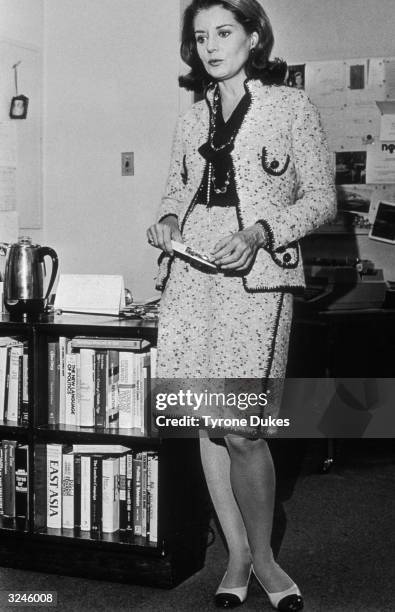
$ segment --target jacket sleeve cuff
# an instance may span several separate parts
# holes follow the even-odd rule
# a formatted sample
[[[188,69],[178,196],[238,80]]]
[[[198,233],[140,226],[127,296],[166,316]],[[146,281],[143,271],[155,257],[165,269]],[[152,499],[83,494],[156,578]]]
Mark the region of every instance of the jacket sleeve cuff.
[[[263,219],[260,219],[256,221],[256,223],[262,226],[266,234],[267,238],[267,243],[263,248],[271,252],[274,250],[274,234],[272,229],[270,225],[267,221]]]

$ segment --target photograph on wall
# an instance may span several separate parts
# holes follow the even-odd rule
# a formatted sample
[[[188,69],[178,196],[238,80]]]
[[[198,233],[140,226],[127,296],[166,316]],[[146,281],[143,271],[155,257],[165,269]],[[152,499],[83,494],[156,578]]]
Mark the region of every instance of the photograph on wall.
[[[336,180],[335,178],[336,185],[356,184],[357,183],[362,184],[366,183],[366,151],[344,151],[344,152],[335,152]]]
[[[369,215],[371,204],[373,191],[371,187],[366,185],[337,185],[338,207],[338,211],[351,212],[367,216]]]
[[[289,65],[286,78],[286,85],[298,89],[305,89],[305,64],[299,64],[297,65]]]

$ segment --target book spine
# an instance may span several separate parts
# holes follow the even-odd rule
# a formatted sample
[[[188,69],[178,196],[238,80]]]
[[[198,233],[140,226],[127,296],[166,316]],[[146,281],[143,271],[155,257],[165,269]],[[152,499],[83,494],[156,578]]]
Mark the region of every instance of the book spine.
[[[142,454],[141,487],[141,535],[146,538],[147,535],[147,470],[148,458],[147,451],[143,451]]]
[[[4,403],[4,421],[10,420],[9,419],[8,411],[9,399],[10,376],[10,364],[11,350],[11,346],[7,346],[6,362],[6,366],[5,371],[6,372],[5,379]]]
[[[67,338],[60,336],[59,339],[59,386],[58,390],[59,412],[59,422],[63,424],[66,423],[66,356]]]
[[[22,426],[28,426],[29,422],[29,368],[28,347],[28,343],[24,342],[23,346],[22,367],[22,399],[21,422]]]
[[[107,373],[108,369],[107,360],[107,351],[97,349],[95,357],[95,426],[98,428],[104,428],[106,425],[107,389]]]
[[[0,444],[0,516],[2,516],[4,511],[3,500],[3,445],[1,441]]]
[[[95,423],[94,396],[95,388],[94,374],[95,376],[95,354],[94,350],[88,349],[81,349],[80,354],[80,358],[81,362],[80,367],[80,425],[83,427],[94,427]]]
[[[28,518],[29,498],[28,484],[29,472],[29,462],[28,445],[17,445],[15,451],[15,510],[16,516],[27,519]]]
[[[144,408],[144,388],[143,357],[142,353],[136,353],[136,363],[137,367],[136,376],[136,416],[135,427],[141,430],[142,428],[143,421],[142,417]]]
[[[119,528],[123,530],[127,529],[127,511],[126,488],[126,465],[127,459],[126,455],[122,455],[119,459],[120,465],[119,491],[119,503],[120,515]]]
[[[127,520],[127,529],[133,531],[133,452],[128,452],[126,456],[126,498]]]
[[[150,356],[150,352],[145,352],[143,360],[143,396],[142,417],[141,428],[140,430],[142,435],[147,435],[149,430],[148,425],[150,421],[150,409],[151,387],[151,379]]]
[[[91,527],[91,456],[87,455],[82,455],[81,458],[81,531],[90,531]]]
[[[56,391],[56,346],[57,342],[49,342],[48,345],[48,424],[52,425],[57,424]]]
[[[4,516],[15,518],[15,457],[16,441],[3,440],[3,456],[4,460],[3,465],[3,498]]]
[[[119,358],[119,428],[133,428],[133,412],[134,408],[133,403],[133,398],[135,387],[135,382],[134,375],[135,371],[134,364],[135,356],[132,351],[119,351]]]
[[[121,350],[140,350],[146,348],[149,344],[148,340],[142,339],[120,338],[88,337],[76,337],[71,340],[71,345],[73,349],[89,348],[94,349]]]
[[[99,534],[102,532],[102,463],[103,459],[102,456],[94,455],[91,458],[91,532]]]
[[[103,532],[110,533],[116,532],[119,528],[119,458],[109,458],[103,460],[102,487],[103,494],[102,521],[102,526]]]
[[[74,526],[77,530],[81,528],[81,455],[76,454],[74,457]]]
[[[75,413],[76,425],[80,427],[81,417],[81,366],[80,353],[76,351],[75,356],[76,375],[75,394]]]
[[[154,453],[151,458],[151,480],[149,484],[150,492],[150,517],[149,524],[150,522],[149,541],[157,544],[158,538],[158,470],[158,456]]]
[[[116,429],[119,425],[119,405],[118,392],[119,370],[119,352],[114,350],[108,350],[108,364],[109,372],[108,370],[107,403],[106,426],[111,429]]]
[[[65,424],[74,426],[77,425],[76,412],[76,354],[66,352],[65,357]]]
[[[74,528],[74,455],[70,452],[63,455],[62,487],[62,527],[65,528],[70,529]]]
[[[150,540],[151,518],[151,494],[152,472],[152,452],[148,452],[147,463],[147,475],[146,498],[146,537],[148,541]]]
[[[22,423],[22,407],[23,377],[22,379],[23,373],[23,353],[18,358],[18,378],[17,401],[17,421],[19,427]]]
[[[23,356],[23,345],[21,343],[10,347],[9,374],[9,383],[7,409],[7,420],[18,422],[19,396],[20,356]]]
[[[62,444],[47,444],[47,527],[60,529],[62,526]]]
[[[7,346],[1,346],[0,349],[0,421],[3,421],[5,418],[5,393],[7,370]]]
[[[133,518],[134,534],[140,536],[142,535],[142,523],[141,500],[142,472],[142,458],[141,453],[137,453],[133,461]]]

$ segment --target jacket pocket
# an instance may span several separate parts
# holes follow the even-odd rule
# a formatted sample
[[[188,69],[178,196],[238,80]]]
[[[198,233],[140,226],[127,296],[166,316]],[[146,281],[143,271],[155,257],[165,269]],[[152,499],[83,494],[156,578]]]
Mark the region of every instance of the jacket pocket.
[[[293,269],[297,267],[299,263],[299,246],[297,242],[293,242],[295,243],[291,243],[286,247],[281,248],[274,251],[270,251],[270,254],[274,262],[281,267],[285,269]]]
[[[287,170],[290,162],[290,158],[289,154],[285,154],[274,151],[268,150],[268,148],[264,146],[261,153],[261,163],[263,168],[265,172],[271,176],[278,177],[284,174]]]

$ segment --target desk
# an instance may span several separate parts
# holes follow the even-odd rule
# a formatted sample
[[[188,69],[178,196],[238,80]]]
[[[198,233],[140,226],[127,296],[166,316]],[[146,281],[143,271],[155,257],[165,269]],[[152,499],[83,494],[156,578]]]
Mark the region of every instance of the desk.
[[[322,377],[341,378],[395,378],[395,309],[378,308],[372,309],[334,310],[314,311],[303,302],[295,301],[295,314],[292,328],[287,373],[287,377],[316,378]],[[333,465],[336,441],[330,438],[327,442],[326,454],[322,468],[326,472]]]

